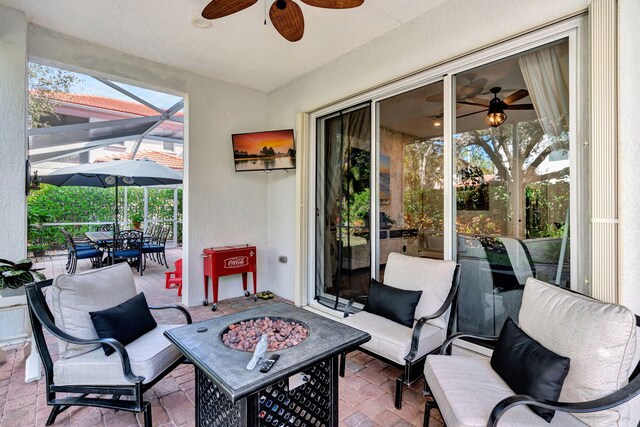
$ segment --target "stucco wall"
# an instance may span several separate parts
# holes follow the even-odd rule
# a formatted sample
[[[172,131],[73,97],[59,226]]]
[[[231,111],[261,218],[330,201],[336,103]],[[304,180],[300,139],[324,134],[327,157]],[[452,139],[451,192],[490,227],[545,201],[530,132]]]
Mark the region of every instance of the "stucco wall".
[[[640,165],[640,131],[638,125],[640,114],[640,38],[637,26],[640,21],[640,3],[636,0],[619,0],[619,34],[618,38],[619,48],[619,126],[618,130],[619,154],[619,258],[621,289],[620,295],[621,303],[640,313],[640,235],[640,177],[637,172]]]
[[[309,111],[448,59],[587,8],[590,0],[539,0],[535,1],[511,0],[497,4],[495,0],[450,0],[437,8],[345,55],[272,92],[269,97],[269,126],[274,129],[294,126],[296,112]],[[272,174],[269,178],[268,236],[270,253],[291,253],[294,246],[295,198],[295,177]],[[272,268],[270,263],[270,277],[273,283],[294,284],[294,262],[290,257],[290,263]]]
[[[149,61],[35,26],[29,26],[28,51],[33,58],[42,58],[72,69],[113,78],[119,77],[121,81],[185,95],[185,111],[187,119],[185,126],[185,165],[184,194],[189,195],[184,204],[185,238],[183,252],[184,270],[188,272],[188,289],[182,300],[190,305],[199,304],[204,295],[201,252],[204,247],[243,243],[257,244],[259,254],[258,276],[260,288],[265,289],[268,285],[266,248],[267,234],[267,177],[262,173],[235,174],[231,144],[231,133],[265,129],[267,117],[267,94],[241,87]],[[220,281],[220,299],[242,295],[241,277],[237,275],[224,278]]]
[[[0,101],[0,176],[0,259],[18,260],[26,257],[26,207],[25,184],[26,136],[26,59],[27,23],[24,14],[0,5]]]

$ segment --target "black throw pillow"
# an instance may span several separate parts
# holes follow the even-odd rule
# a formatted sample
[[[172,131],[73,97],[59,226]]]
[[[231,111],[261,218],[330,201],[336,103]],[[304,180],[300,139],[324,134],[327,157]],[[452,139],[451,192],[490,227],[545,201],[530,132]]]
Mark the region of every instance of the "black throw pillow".
[[[414,317],[416,308],[423,291],[417,291],[405,290],[385,285],[372,278],[370,285],[368,300],[363,310],[383,317],[408,327],[412,327],[414,322]]]
[[[539,399],[557,401],[560,395],[562,387],[570,367],[570,359],[559,355],[547,349],[520,329],[509,316],[505,322],[500,334],[490,362],[492,367],[516,394],[524,394]],[[530,405],[532,411],[548,422],[554,417],[556,411]]]
[[[90,316],[99,338],[114,338],[125,346],[155,328],[157,324],[150,312],[144,293],[140,293],[132,298],[114,307],[96,312],[89,312]],[[115,352],[112,347],[102,343],[103,351],[108,356]]]

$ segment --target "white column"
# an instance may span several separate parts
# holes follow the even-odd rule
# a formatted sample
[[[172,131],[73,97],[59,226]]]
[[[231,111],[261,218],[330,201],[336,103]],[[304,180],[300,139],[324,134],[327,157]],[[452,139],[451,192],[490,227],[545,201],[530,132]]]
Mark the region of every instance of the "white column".
[[[0,115],[2,122],[0,129],[0,222],[0,259],[18,260],[26,257],[27,212],[25,190],[25,175],[27,152],[26,120],[27,86],[27,18],[22,12],[0,5]]]
[[[618,23],[619,27],[618,38],[619,47],[618,66],[619,119],[618,123],[619,201],[619,260],[620,302],[633,310],[636,314],[640,314],[640,287],[638,283],[640,276],[640,176],[637,171],[640,164],[640,134],[638,124],[640,113],[640,40],[638,34],[638,22],[640,22],[640,3],[636,0],[618,0]]]

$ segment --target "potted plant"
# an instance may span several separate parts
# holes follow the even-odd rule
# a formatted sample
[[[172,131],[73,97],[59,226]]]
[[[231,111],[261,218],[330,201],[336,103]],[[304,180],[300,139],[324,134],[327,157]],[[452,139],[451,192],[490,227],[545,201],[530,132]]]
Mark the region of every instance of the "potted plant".
[[[139,230],[144,219],[143,215],[142,215],[138,213],[134,213],[129,216],[132,223],[133,228],[137,230]]]
[[[46,251],[46,247],[44,244],[36,243],[38,244],[29,245],[28,247],[28,251],[32,252],[34,258],[39,258],[44,257]]]
[[[33,262],[29,259],[24,259],[16,262],[0,259],[0,296],[5,297],[18,295],[23,293],[21,289],[25,284],[37,280],[41,281],[46,279],[44,275],[38,271],[44,270],[42,268],[38,269],[33,269]]]

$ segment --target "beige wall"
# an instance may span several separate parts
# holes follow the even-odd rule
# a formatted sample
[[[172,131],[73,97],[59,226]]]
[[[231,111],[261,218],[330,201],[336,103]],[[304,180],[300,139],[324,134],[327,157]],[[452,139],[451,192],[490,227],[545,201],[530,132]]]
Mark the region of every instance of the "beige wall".
[[[27,26],[26,17],[20,12],[0,6],[0,139],[0,258],[16,261],[26,257],[26,207],[25,184],[26,134],[26,61]]]

